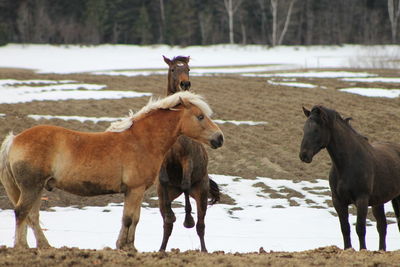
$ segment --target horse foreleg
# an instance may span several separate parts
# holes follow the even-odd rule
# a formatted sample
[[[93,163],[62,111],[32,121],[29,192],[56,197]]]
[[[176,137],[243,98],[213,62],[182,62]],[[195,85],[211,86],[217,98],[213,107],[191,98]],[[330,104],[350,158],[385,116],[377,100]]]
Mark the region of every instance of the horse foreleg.
[[[137,188],[129,188],[125,194],[123,216],[122,221],[122,225],[116,245],[117,249],[132,249],[136,251],[134,244],[136,227],[140,217],[140,210],[145,190],[145,185]]]
[[[165,166],[163,165],[160,170],[159,178],[161,190],[159,193],[159,197],[160,204],[160,208],[163,207],[164,209],[162,212],[163,219],[167,222],[173,224],[176,220],[176,218],[174,213],[172,210],[171,204],[172,200],[169,197],[169,177]]]
[[[352,247],[351,243],[350,230],[350,225],[348,219],[349,215],[348,214],[348,205],[340,202],[335,196],[332,196],[333,205],[338,215],[340,223],[341,230],[343,238],[344,245],[344,249],[348,249]]]
[[[207,252],[207,251],[204,238],[205,232],[205,217],[207,209],[208,194],[208,190],[203,190],[203,188],[201,188],[193,192],[192,196],[195,198],[197,207],[197,218],[198,218],[196,226],[196,230],[200,240],[201,247],[201,251],[203,252]]]
[[[360,250],[365,249],[366,249],[365,237],[366,231],[366,219],[368,211],[368,198],[366,197],[361,197],[356,200],[357,214],[356,231],[359,239],[360,249]]]
[[[185,217],[184,224],[183,222],[184,227],[189,228],[193,228],[195,224],[195,222],[191,213],[192,211],[191,203],[190,202],[189,194],[186,190],[184,193],[185,201]]]
[[[193,170],[193,162],[190,158],[186,158],[181,161],[182,169],[182,175],[181,188],[184,193],[185,199],[185,219],[183,224],[185,228],[190,228],[194,227],[195,223],[191,213],[192,211],[189,195],[191,188],[191,178]]]
[[[387,223],[384,209],[384,205],[378,205],[380,206],[376,206],[372,207],[373,214],[376,219],[377,223],[377,230],[379,234],[379,250],[381,250],[385,251],[386,249],[386,242],[385,242],[387,230]]]

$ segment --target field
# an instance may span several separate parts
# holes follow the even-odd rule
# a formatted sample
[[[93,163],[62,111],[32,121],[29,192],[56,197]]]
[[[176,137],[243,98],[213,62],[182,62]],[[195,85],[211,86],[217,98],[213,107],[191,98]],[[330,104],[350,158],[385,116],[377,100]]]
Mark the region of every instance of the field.
[[[205,96],[214,111],[213,119],[260,122],[266,123],[257,125],[225,123],[219,125],[224,133],[226,142],[222,148],[217,150],[209,150],[209,173],[237,176],[250,181],[258,177],[268,177],[274,179],[284,179],[296,182],[315,182],[319,179],[326,179],[330,166],[330,160],[326,151],[321,151],[310,165],[300,161],[298,155],[305,118],[302,111],[302,106],[309,108],[316,104],[322,104],[338,111],[345,117],[353,117],[352,126],[372,141],[383,140],[400,143],[400,98],[367,97],[338,91],[339,88],[358,87],[395,89],[400,87],[400,82],[390,83],[379,80],[373,82],[344,80],[339,77],[330,78],[300,77],[295,78],[279,77],[253,77],[226,74],[213,76],[191,76],[193,91]],[[400,252],[344,251],[335,246],[331,246],[298,252],[273,252],[266,246],[262,250],[249,253],[229,253],[222,248],[207,255],[194,251],[179,252],[176,248],[167,254],[146,252],[135,254],[107,248],[102,250],[86,250],[74,248],[67,248],[44,250],[16,250],[5,247],[0,247],[0,266],[23,266],[34,265],[49,266],[94,265],[187,266],[211,265],[220,266],[261,266],[276,265],[295,266],[328,265],[396,266],[400,259]],[[0,125],[0,136],[1,140],[11,130],[17,133],[36,124],[52,124],[83,131],[103,131],[110,123],[102,121],[98,123],[56,119],[37,121],[27,116],[33,114],[42,114],[96,117],[124,117],[130,109],[137,110],[147,102],[148,97],[118,99],[46,101],[35,101],[22,103],[0,104]],[[29,70],[4,68],[0,72],[0,79],[33,80],[73,80],[85,84],[105,84],[108,90],[148,92],[156,96],[163,96],[166,91],[166,75],[135,76],[131,77],[83,74],[40,74]],[[79,197],[57,190],[44,193],[43,210],[50,210],[54,207],[67,207],[104,206],[110,203],[122,202],[122,195],[114,195],[86,198]],[[260,184],[260,190],[270,198],[286,199],[291,207],[302,205],[301,198],[311,206],[313,200],[290,188],[278,189]],[[399,76],[398,70],[362,69],[330,69],[325,71],[341,71],[373,74],[380,78]],[[146,195],[146,206],[157,207],[153,187]],[[1,187],[0,196],[0,209],[10,209],[11,205]],[[308,88],[282,85],[285,82],[291,82],[311,84],[316,87]],[[224,194],[220,204],[233,205],[229,194]],[[318,193],[329,197],[329,190]],[[291,72],[314,71],[299,69]],[[353,245],[358,248],[357,240],[353,239]],[[325,208],[314,203],[314,208]],[[387,213],[392,223],[393,214]],[[326,205],[331,208],[331,203],[327,200]],[[159,244],[154,244],[155,251]]]

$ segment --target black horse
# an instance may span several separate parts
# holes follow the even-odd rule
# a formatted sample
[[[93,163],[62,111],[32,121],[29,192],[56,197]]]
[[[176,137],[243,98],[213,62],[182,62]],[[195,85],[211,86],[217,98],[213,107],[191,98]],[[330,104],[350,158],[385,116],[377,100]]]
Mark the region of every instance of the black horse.
[[[208,198],[210,198],[210,204],[216,203],[220,198],[220,193],[218,185],[208,176],[208,155],[203,145],[185,136],[180,136],[177,141],[167,153],[160,171],[158,193],[160,211],[164,221],[164,229],[163,238],[160,251],[165,251],[170,236],[176,219],[171,207],[171,202],[183,193],[185,197],[185,214],[184,226],[187,228],[193,228],[195,223],[191,214],[192,208],[190,203],[189,196],[195,198],[197,209],[197,221],[196,228],[201,244],[201,251],[207,252],[204,239],[205,219]],[[177,92],[190,89],[189,72],[190,70],[188,65],[189,57],[179,56],[170,60],[164,56],[164,61],[169,65],[167,95],[171,95]]]
[[[370,143],[367,138],[361,135],[350,126],[349,119],[344,119],[335,111],[322,106],[314,106],[310,112],[303,107],[303,111],[307,118],[304,127],[304,133],[299,156],[303,162],[310,163],[314,155],[322,149],[326,148],[331,158],[332,162],[329,178],[329,182],[332,193],[333,205],[339,217],[344,243],[344,249],[351,248],[350,227],[348,220],[348,206],[353,203],[357,209],[356,231],[359,239],[360,249],[366,249],[365,239],[366,227],[366,218],[368,211],[368,206],[372,206],[373,215],[376,219],[379,236],[379,250],[386,250],[386,235],[387,223],[383,205],[391,199],[400,231],[400,145],[388,142]]]

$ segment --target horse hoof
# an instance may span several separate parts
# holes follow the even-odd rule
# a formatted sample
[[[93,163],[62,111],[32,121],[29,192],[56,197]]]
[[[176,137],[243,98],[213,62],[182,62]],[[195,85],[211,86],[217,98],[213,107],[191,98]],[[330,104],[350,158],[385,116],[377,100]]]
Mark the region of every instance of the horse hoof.
[[[187,216],[185,219],[184,224],[183,224],[185,228],[193,228],[195,224],[194,220],[192,216]]]

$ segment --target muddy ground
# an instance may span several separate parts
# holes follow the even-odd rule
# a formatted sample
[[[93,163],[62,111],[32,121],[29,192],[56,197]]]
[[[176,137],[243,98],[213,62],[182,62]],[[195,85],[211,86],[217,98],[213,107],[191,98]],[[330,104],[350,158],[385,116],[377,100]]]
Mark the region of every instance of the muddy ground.
[[[231,175],[235,175],[248,179],[258,176],[301,181],[327,178],[331,162],[326,151],[321,151],[310,164],[301,163],[298,156],[303,126],[305,119],[301,107],[311,108],[314,104],[322,104],[337,110],[345,117],[352,116],[352,126],[372,141],[383,140],[400,143],[400,99],[371,98],[340,92],[336,89],[353,87],[400,88],[400,84],[347,82],[337,79],[298,78],[297,81],[315,84],[316,88],[299,88],[267,84],[267,78],[253,78],[230,75],[207,77],[191,77],[193,91],[205,96],[213,110],[215,119],[264,121],[268,124],[255,126],[226,124],[220,125],[225,135],[226,142],[222,148],[217,150],[209,150],[209,173]],[[125,265],[156,266],[204,265],[236,266],[247,265],[330,265],[370,265],[378,266],[382,262],[385,266],[399,264],[400,252],[383,253],[379,252],[363,252],[343,251],[334,247],[329,247],[300,253],[232,254],[215,253],[204,256],[196,252],[177,253],[173,252],[167,254],[149,253],[131,255],[127,252],[112,250],[95,251],[72,249],[46,250],[30,250],[22,251],[5,248],[0,248],[0,266],[23,264],[27,265],[70,266],[75,264],[84,265]],[[28,114],[68,115],[122,117],[126,115],[129,109],[137,110],[147,103],[148,97],[116,100],[95,100],[39,101],[17,104],[0,104],[0,113],[5,113],[6,117],[0,117],[0,140],[11,130],[17,133],[36,124],[49,124],[62,126],[81,131],[103,131],[110,124],[106,122],[99,123],[55,120],[46,120],[36,121],[27,117]],[[132,90],[151,93],[162,96],[166,89],[166,76],[127,77],[99,76],[84,74],[57,75],[53,74],[37,74],[29,70],[0,69],[0,79],[33,79],[74,80],[84,83],[106,84],[108,90]],[[48,209],[54,206],[68,206],[105,205],[111,202],[122,202],[122,194],[85,198],[76,196],[56,190],[52,192],[45,192],[42,209]],[[399,77],[399,72],[394,70],[362,70],[385,77]],[[1,187],[0,192],[0,209],[12,208]],[[154,190],[150,189],[147,196],[154,196]],[[230,201],[227,195],[222,201]],[[280,81],[280,77],[273,80]]]

